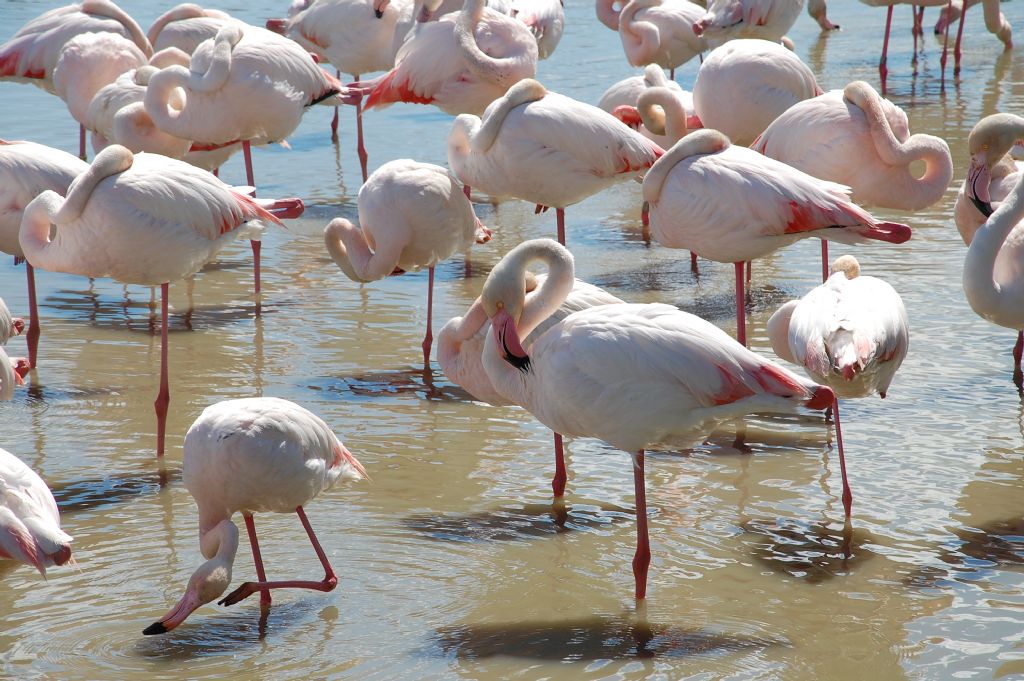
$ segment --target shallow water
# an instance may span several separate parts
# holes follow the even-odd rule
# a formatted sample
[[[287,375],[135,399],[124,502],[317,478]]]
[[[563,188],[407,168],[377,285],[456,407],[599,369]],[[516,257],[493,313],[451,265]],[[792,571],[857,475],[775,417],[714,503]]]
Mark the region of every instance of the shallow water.
[[[77,567],[54,568],[46,582],[26,567],[0,567],[0,674],[14,678],[463,678],[709,679],[1009,678],[1024,675],[1024,518],[1022,514],[1024,410],[1010,378],[1012,334],[973,315],[959,284],[964,250],[951,218],[956,185],[938,205],[916,214],[875,211],[916,230],[909,244],[859,249],[863,270],[888,279],[904,297],[912,325],[911,351],[886,398],[844,402],[843,423],[855,499],[852,527],[844,531],[837,458],[820,417],[753,419],[747,431],[752,454],[739,454],[728,431],[689,451],[651,453],[647,470],[653,560],[647,604],[637,609],[629,566],[636,537],[629,458],[594,439],[569,443],[567,514],[550,507],[551,434],[521,410],[477,404],[436,370],[427,381],[420,366],[427,279],[425,271],[359,287],[343,277],[325,253],[319,231],[336,214],[354,219],[359,178],[352,109],[343,110],[340,146],[329,140],[329,108],[310,110],[289,146],[255,150],[260,195],[304,197],[307,216],[265,237],[263,317],[254,319],[249,246],[235,245],[192,281],[172,284],[171,399],[166,466],[156,464],[153,411],[159,364],[158,321],[145,288],[40,271],[42,354],[30,387],[0,407],[0,445],[22,457],[51,484],[74,542]],[[206,605],[170,636],[144,638],[140,632],[176,601],[199,558],[195,506],[180,480],[181,442],[188,425],[214,400],[256,395],[292,398],[323,417],[367,467],[372,480],[329,491],[307,510],[340,577],[334,593],[278,592],[265,623],[254,598],[230,608]],[[703,261],[695,278],[685,253],[643,244],[639,232],[639,185],[620,185],[566,211],[579,275],[632,302],[672,302],[733,332],[732,267]],[[910,8],[899,7],[890,54],[890,97],[907,110],[913,131],[943,135],[954,153],[957,187],[965,172],[967,132],[981,116],[997,110],[1019,112],[1024,94],[1024,52],[1003,53],[976,10],[969,14],[961,79],[942,94],[938,79],[939,42],[928,33],[916,80],[911,67]],[[521,239],[553,235],[555,216],[512,202],[476,205],[481,219],[496,229],[494,241],[439,267],[434,329],[469,306],[491,265]],[[567,34],[538,77],[550,88],[592,103],[610,83],[630,74],[616,36],[596,22],[590,2],[569,0]],[[825,36],[803,15],[791,35],[826,90],[862,77],[875,85],[884,11],[845,1],[832,9],[843,31]],[[449,117],[428,107],[401,105],[365,116],[371,168],[403,155],[443,164]],[[778,304],[816,285],[818,245],[808,241],[756,263],[749,337],[755,350],[770,355],[763,325]],[[78,131],[59,100],[28,85],[0,84],[0,138],[41,141],[74,152]],[[294,516],[257,517],[270,577],[317,578],[320,569]],[[28,313],[23,270],[5,257],[0,264],[0,294],[16,314]],[[3,39],[50,4],[0,1]],[[256,24],[284,8],[262,0],[225,9]],[[156,3],[122,3],[145,27],[160,13]],[[254,578],[247,547],[240,547],[234,583]],[[245,183],[240,157],[222,170],[225,180]],[[1002,8],[1021,32],[1024,10],[1014,1]],[[675,74],[685,87],[693,84],[696,62]]]

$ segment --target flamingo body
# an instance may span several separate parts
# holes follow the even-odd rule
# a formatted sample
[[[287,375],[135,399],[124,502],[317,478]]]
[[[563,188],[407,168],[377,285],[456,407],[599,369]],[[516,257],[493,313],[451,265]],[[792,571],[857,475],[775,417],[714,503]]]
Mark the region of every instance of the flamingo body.
[[[552,54],[560,41],[564,28],[564,10],[562,0],[513,0],[509,10],[510,15],[526,25],[537,41],[539,59],[546,59]]]
[[[744,38],[753,38],[779,42],[794,24],[803,8],[805,0],[711,0],[708,4],[707,12],[694,25],[694,31],[705,37],[710,47],[716,47],[729,40]]]
[[[690,114],[694,113],[692,93],[683,89],[679,84],[665,76],[663,69],[655,65],[648,65],[645,69],[643,75],[632,76],[617,82],[610,86],[602,95],[597,105],[601,109],[609,113],[621,106],[627,106],[636,107],[639,97],[645,90],[655,87],[666,87],[673,91],[678,97]]]
[[[234,20],[226,13],[218,10],[206,9],[191,3],[185,3],[176,6],[158,17],[147,32],[147,37],[156,52],[172,47],[178,48],[190,56],[199,45],[206,40],[214,38],[219,30],[226,24]]]
[[[66,564],[71,558],[71,536],[61,530],[58,508],[51,492],[40,476],[18,458],[4,449],[0,449],[0,558],[13,559],[31,566],[45,576],[47,567]]]
[[[634,66],[645,66],[652,63],[673,70],[709,48],[705,39],[694,32],[692,26],[704,14],[704,8],[687,0],[632,0],[623,4],[621,11],[615,12],[612,0],[598,0],[596,6],[599,19],[611,28],[618,31],[628,62]]]
[[[134,43],[115,33],[84,33],[71,38],[65,45],[53,73],[54,92],[66,103],[73,118],[83,124],[93,98],[103,87],[113,82],[121,75],[147,63],[147,57]]]

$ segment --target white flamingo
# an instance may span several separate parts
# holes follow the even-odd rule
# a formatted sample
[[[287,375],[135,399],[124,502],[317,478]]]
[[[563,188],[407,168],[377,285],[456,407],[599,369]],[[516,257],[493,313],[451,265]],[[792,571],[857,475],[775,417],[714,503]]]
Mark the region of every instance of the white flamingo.
[[[701,18],[705,11],[703,7],[687,0],[632,0],[622,3],[621,11],[615,10],[614,6],[619,0],[596,0],[596,10],[599,20],[613,30],[618,31],[628,62],[634,66],[645,66],[652,63],[671,70],[673,78],[675,69],[709,48],[706,40],[693,31],[693,24]]]
[[[830,388],[817,385],[745,349],[712,324],[667,304],[625,304],[596,306],[570,315],[539,336],[527,353],[520,340],[557,309],[573,286],[572,254],[552,240],[526,241],[510,251],[489,274],[480,298],[492,326],[483,353],[483,365],[496,390],[512,402],[523,406],[553,431],[572,437],[596,437],[632,455],[636,497],[637,549],[633,562],[637,600],[645,597],[650,551],[647,528],[643,449],[652,445],[689,446],[711,431],[716,424],[755,412],[791,413],[801,407],[824,410],[835,398]],[[529,305],[525,305],[524,280],[527,265],[538,260],[547,265],[548,279]]]
[[[231,606],[258,591],[263,607],[271,605],[270,590],[278,588],[303,588],[327,592],[334,589],[338,580],[302,508],[319,494],[343,480],[358,480],[366,477],[365,470],[322,419],[296,403],[276,398],[252,398],[222,401],[207,407],[186,433],[183,449],[183,480],[198,506],[200,546],[205,561],[191,576],[183,596],[170,611],[143,631],[145,635],[164,634],[180,625],[196,608],[219,597],[230,584],[240,533],[231,518],[237,510],[243,514],[258,578],[258,582],[245,582],[218,603]],[[265,511],[297,514],[326,573],[322,581],[267,581],[252,514]]]
[[[705,37],[710,47],[715,47],[729,40],[741,38],[756,38],[778,42],[786,35],[799,16],[804,6],[804,0],[709,0],[706,13],[693,25],[694,32]]]
[[[45,577],[47,567],[66,564],[72,559],[71,536],[61,530],[59,512],[51,491],[39,475],[17,457],[4,449],[0,449],[0,558],[13,559],[33,567]]]
[[[174,46],[190,56],[204,40],[215,38],[219,30],[226,24],[235,20],[228,14],[220,10],[206,9],[194,3],[185,3],[176,6],[164,13],[154,21],[147,33],[147,37],[156,52]]]
[[[955,223],[965,244],[969,246],[976,231],[980,228],[1016,185],[1024,167],[1010,156],[1010,151],[1024,139],[1024,118],[1013,114],[997,113],[984,118],[975,125],[968,137],[968,149],[970,156],[970,164],[967,175],[958,193],[954,208]]]

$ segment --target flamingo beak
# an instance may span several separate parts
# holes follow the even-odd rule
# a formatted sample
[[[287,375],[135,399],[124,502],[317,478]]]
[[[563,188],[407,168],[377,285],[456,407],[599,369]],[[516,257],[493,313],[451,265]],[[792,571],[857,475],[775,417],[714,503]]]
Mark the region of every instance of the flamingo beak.
[[[977,209],[987,218],[993,213],[989,188],[991,180],[991,173],[985,162],[985,154],[983,152],[972,156],[966,183],[968,196]]]
[[[524,373],[529,371],[531,364],[530,359],[520,341],[519,334],[512,316],[504,309],[499,309],[492,319],[495,341],[498,345],[502,358],[510,364]]]
[[[150,625],[143,631],[143,635],[155,635],[167,633],[178,626],[195,610],[202,604],[194,591],[190,589],[185,594],[174,607],[160,620]]]

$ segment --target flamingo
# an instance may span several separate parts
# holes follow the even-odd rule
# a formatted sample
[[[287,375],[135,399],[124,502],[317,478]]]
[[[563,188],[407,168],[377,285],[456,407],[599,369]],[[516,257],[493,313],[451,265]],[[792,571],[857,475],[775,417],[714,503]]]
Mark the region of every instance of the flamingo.
[[[697,115],[705,127],[721,131],[737,144],[747,146],[776,118],[797,102],[822,94],[813,73],[794,53],[777,43],[756,39],[735,39],[715,48],[706,58],[698,71],[693,91],[694,104]]]
[[[935,35],[948,34],[948,28],[953,21],[959,20],[954,52],[955,65],[953,73],[955,77],[960,72],[961,50],[961,44],[964,21],[967,9],[981,2],[983,6],[983,13],[986,29],[1000,39],[1008,50],[1012,47],[1012,27],[1000,10],[998,1],[988,0],[951,0],[947,6],[942,9],[934,28]]]
[[[443,167],[406,159],[389,162],[377,169],[360,189],[357,198],[361,229],[341,217],[332,220],[323,231],[327,249],[335,263],[351,280],[363,283],[382,279],[388,275],[428,267],[429,275],[426,330],[422,345],[425,368],[429,368],[429,360],[432,341],[432,308],[435,265],[456,253],[468,250],[475,243],[486,243],[492,234],[476,218],[471,202],[454,177]]]
[[[973,235],[964,263],[963,276],[963,288],[971,308],[980,316],[991,322],[1018,331],[1017,342],[1013,350],[1014,364],[1013,380],[1019,389],[1024,389],[1024,375],[1021,368],[1022,355],[1024,351],[1024,222],[1024,184],[1019,177],[1013,188],[1002,203]],[[976,181],[985,171],[977,171],[972,167],[971,173]],[[979,201],[984,201],[985,197],[978,196]],[[976,189],[983,185],[975,184]]]
[[[0,447],[0,558],[12,559],[32,566],[45,577],[47,567],[64,565],[72,559],[71,543],[73,538],[61,529],[59,512],[51,491],[39,475],[17,457]]]
[[[125,148],[114,144],[97,154],[91,166],[70,186],[66,198],[51,190],[44,191],[26,206],[18,239],[28,261],[35,267],[91,277],[111,277],[123,283],[162,287],[160,389],[154,406],[157,416],[157,455],[162,457],[169,395],[167,359],[168,283],[193,274],[230,242],[259,228],[259,221],[281,224],[278,218],[247,195],[232,189],[209,173],[188,164],[154,154],[133,154]],[[290,200],[261,202],[288,218],[301,213],[301,200]],[[51,240],[51,225],[57,226],[56,236]]]
[[[948,145],[942,138],[923,134],[910,135],[907,116],[898,106],[883,98],[866,82],[856,80],[845,87],[795,104],[775,119],[752,145],[753,149],[816,177],[850,186],[853,200],[861,203],[908,211],[920,210],[940,201],[953,176],[953,165]],[[921,177],[915,177],[910,164],[923,160],[926,169]]]
[[[198,46],[207,39],[212,39],[223,26],[235,20],[228,14],[220,10],[206,9],[194,3],[184,3],[174,7],[157,18],[147,32],[147,37],[155,52],[174,46],[190,56]]]
[[[706,40],[693,31],[692,26],[705,12],[701,6],[687,0],[632,0],[622,3],[622,11],[615,11],[614,6],[618,0],[596,0],[596,10],[599,20],[613,30],[618,31],[628,62],[634,66],[645,66],[652,63],[671,70],[673,78],[675,69],[709,48]]]
[[[851,516],[852,494],[848,484],[838,405],[838,398],[865,397],[877,392],[884,399],[890,384],[907,353],[909,342],[909,330],[905,308],[899,294],[884,280],[869,276],[860,276],[860,265],[852,255],[845,255],[833,261],[830,278],[798,300],[790,301],[774,313],[767,323],[768,336],[774,351],[782,359],[801,366],[812,380],[832,388],[837,398],[831,409],[835,418],[843,488],[843,500],[846,517]]]
[[[46,190],[66,193],[71,182],[89,168],[88,164],[73,155],[57,149],[27,141],[6,142],[0,139],[0,251],[14,256],[16,263],[21,261],[25,255],[19,242],[19,230],[25,208],[37,195]],[[38,341],[41,333],[35,283],[35,271],[31,263],[26,262],[26,274],[30,316],[26,338],[28,347],[30,368],[37,366]]]
[[[837,30],[841,27],[829,20],[827,16],[827,7],[826,0],[808,0],[807,5],[807,9],[808,15],[815,19],[819,26],[824,31]]]
[[[495,389],[483,366],[482,359],[483,346],[491,325],[484,311],[482,299],[478,297],[463,317],[452,318],[441,330],[438,336],[438,362],[447,377],[466,390],[476,399],[495,406],[503,406],[513,404]],[[572,290],[554,313],[542,321],[522,342],[526,349],[549,328],[572,313],[600,305],[617,304],[626,302],[595,286],[574,278]],[[553,495],[556,499],[564,495],[567,478],[561,434],[554,432],[555,474],[552,480]],[[529,271],[525,273],[524,293],[527,306],[547,279],[547,274],[535,275]]]
[[[560,41],[564,28],[564,9],[562,0],[512,0],[509,10],[510,16],[525,24],[532,34],[537,42],[539,59],[546,59],[553,53]]]
[[[132,41],[148,58],[152,53],[152,48],[141,28],[126,12],[109,0],[85,0],[84,2],[50,10],[30,21],[6,42],[0,45],[0,79],[31,83],[51,93],[56,92],[53,80],[53,74],[65,45],[70,39],[79,34],[93,32],[108,32],[118,34]],[[85,128],[80,126],[80,157],[85,158]]]
[[[711,431],[716,424],[756,412],[790,413],[802,406],[824,410],[835,398],[830,388],[817,385],[747,350],[709,322],[665,304],[624,304],[596,306],[570,315],[538,337],[527,354],[520,340],[557,309],[573,286],[573,261],[570,252],[552,240],[540,239],[524,242],[510,251],[489,274],[480,297],[491,327],[483,356],[483,365],[495,389],[507,399],[522,406],[553,431],[572,437],[595,437],[632,455],[636,498],[637,548],[633,561],[636,599],[645,598],[650,552],[647,527],[643,450],[651,445],[688,446]],[[529,305],[525,304],[524,281],[526,265],[539,260],[547,266],[548,277]]]
[[[954,208],[955,223],[965,244],[969,246],[975,233],[1008,195],[1021,176],[1022,165],[1012,159],[1009,154],[1012,148],[1024,138],[1024,118],[1012,114],[998,113],[982,118],[974,127],[968,137],[970,164],[967,175],[958,193]]]
[[[24,377],[30,370],[29,361],[25,358],[10,358],[2,347],[0,347],[0,401],[8,401],[12,399],[15,387],[20,386],[24,384]]]
[[[231,583],[232,568],[238,547],[239,530],[231,518],[237,510],[243,514],[259,582],[246,582],[218,602],[222,605],[232,605],[259,591],[264,608],[271,603],[270,589],[299,588],[328,592],[337,586],[337,578],[302,508],[319,494],[343,480],[358,480],[366,477],[366,471],[321,418],[296,403],[278,398],[263,397],[221,401],[206,408],[187,431],[183,447],[183,479],[198,508],[200,545],[205,561],[191,576],[184,595],[170,611],[143,631],[145,635],[164,634],[176,628],[197,608],[219,597]],[[297,514],[326,573],[322,581],[267,581],[257,539],[252,513],[265,511]]]
[[[737,302],[737,338],[742,345],[746,340],[743,299],[743,263],[810,236],[854,245],[869,239],[901,244],[912,236],[907,225],[879,221],[848,199],[849,187],[818,179],[747,148],[733,145],[720,131],[706,129],[693,132],[670,149],[649,171],[643,180],[643,197],[649,202],[652,235],[669,248],[686,248],[714,261],[735,263]]]
[[[315,104],[345,103],[346,91],[337,80],[317,66],[310,55],[295,43],[265,29],[234,22],[221,27],[215,39],[203,42],[192,56],[190,68],[172,64],[150,76],[144,99],[146,112],[161,131],[179,138],[191,140],[202,148],[215,148],[241,143],[244,151],[248,186],[255,186],[249,145],[283,140],[295,130],[307,108]],[[260,241],[252,240],[256,277],[256,295],[260,294],[259,267]],[[182,94],[184,100],[180,107],[172,106],[171,97]]]
[[[663,152],[657,145],[622,124],[612,116],[598,108],[546,90],[539,82],[528,78],[517,83],[502,97],[489,106],[482,119],[466,113],[456,118],[448,138],[448,164],[460,181],[496,197],[516,197],[546,207],[556,207],[559,243],[565,243],[564,208],[619,181],[632,178],[651,166]]]
[[[710,0],[706,12],[692,27],[695,34],[704,36],[710,47],[716,47],[729,40],[740,38],[759,38],[779,43],[794,24],[803,8],[804,0]]]
[[[17,317],[13,317],[9,309],[2,298],[0,298],[0,345],[5,345],[12,337],[20,335],[24,330],[25,326],[23,318]]]
[[[408,38],[397,53],[395,67],[385,75],[362,85],[363,91],[368,93],[366,109],[402,102],[434,105],[450,115],[465,113],[480,115],[489,104],[507,92],[515,83],[535,75],[538,58],[537,42],[525,24],[484,6],[486,0],[467,0],[459,13],[442,16],[438,21],[424,24]]]
[[[603,110],[611,113],[621,106],[627,106],[636,107],[638,98],[646,89],[656,87],[664,87],[670,89],[678,96],[689,113],[694,113],[692,93],[683,89],[678,83],[666,77],[663,69],[655,64],[650,64],[645,67],[643,75],[632,76],[619,81],[610,86],[602,95],[597,106]]]

